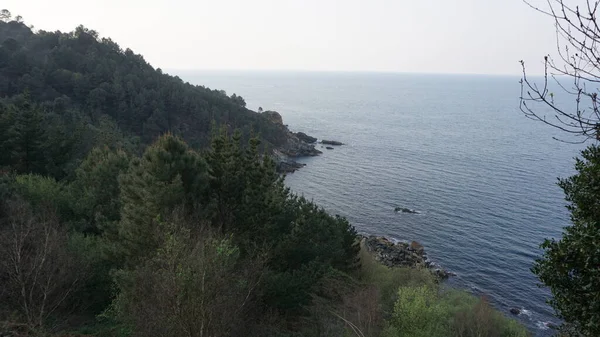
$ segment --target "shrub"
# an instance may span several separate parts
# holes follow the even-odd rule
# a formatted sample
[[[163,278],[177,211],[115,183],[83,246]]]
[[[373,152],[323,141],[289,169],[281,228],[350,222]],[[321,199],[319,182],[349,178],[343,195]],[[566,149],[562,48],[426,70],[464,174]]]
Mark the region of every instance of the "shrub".
[[[189,231],[179,229],[168,237],[155,256],[147,260],[131,271],[122,270],[117,275],[117,282],[120,292],[113,305],[112,317],[129,325],[136,336],[219,336],[244,335],[251,325],[256,311],[256,298],[261,277],[262,266],[255,261],[241,261],[238,248],[232,245],[230,239],[206,234],[191,235]]]
[[[390,268],[376,261],[362,244],[359,254],[360,260],[360,269],[357,277],[364,282],[376,286],[380,296],[381,304],[385,312],[391,312],[396,301],[399,287],[416,286],[424,285],[434,287],[435,285],[435,279],[429,271],[423,269],[409,268],[404,267],[400,268]]]
[[[68,247],[69,240],[66,229],[61,226],[53,212],[49,210],[43,209],[34,214],[27,203],[21,200],[12,200],[3,205],[6,209],[8,216],[0,220],[0,279],[3,285],[3,291],[0,295],[0,302],[8,303],[10,307],[16,309],[19,315],[18,320],[23,320],[30,328],[44,328],[49,318],[54,316],[63,309],[67,310],[67,305],[86,277],[85,264],[78,260]]]
[[[393,315],[383,335],[387,337],[437,337],[523,337],[528,336],[527,330],[515,321],[506,317],[491,307],[485,299],[479,299],[465,292],[453,290],[440,292],[438,288],[427,286],[420,286],[416,287],[401,287],[398,292],[398,299],[395,305]]]

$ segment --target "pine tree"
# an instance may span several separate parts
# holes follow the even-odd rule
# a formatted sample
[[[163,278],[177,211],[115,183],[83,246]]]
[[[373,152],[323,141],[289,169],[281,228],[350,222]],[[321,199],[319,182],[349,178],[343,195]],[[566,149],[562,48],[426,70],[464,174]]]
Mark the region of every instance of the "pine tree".
[[[128,263],[135,263],[140,257],[152,252],[160,245],[162,232],[161,224],[176,208],[182,208],[188,215],[202,210],[202,198],[208,185],[208,176],[206,163],[197,153],[193,151],[180,139],[170,134],[166,134],[158,139],[154,144],[147,149],[142,157],[131,162],[128,172],[120,176],[119,180],[122,200],[121,221],[118,231],[120,247]]]
[[[120,219],[121,202],[118,176],[127,171],[129,164],[129,157],[124,151],[105,148],[94,148],[76,170],[76,178],[70,186],[74,199],[77,216],[82,219],[78,229],[83,232],[100,233],[108,226],[113,227]]]
[[[45,153],[47,142],[46,133],[44,127],[44,118],[39,107],[30,103],[26,94],[21,102],[15,106],[16,113],[15,120],[11,130],[12,136],[14,140],[14,144],[11,162],[18,173],[31,173],[46,174],[47,159]]]
[[[0,168],[7,170],[15,169],[14,168],[15,140],[14,130],[15,116],[14,106],[5,105],[0,102],[0,149],[3,149],[0,152]]]

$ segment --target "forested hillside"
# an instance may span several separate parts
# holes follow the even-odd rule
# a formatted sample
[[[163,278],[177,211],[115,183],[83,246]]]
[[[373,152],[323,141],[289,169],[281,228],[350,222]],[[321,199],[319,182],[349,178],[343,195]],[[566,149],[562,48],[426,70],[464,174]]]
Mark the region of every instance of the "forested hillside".
[[[0,99],[1,109],[7,110],[6,105],[15,104],[25,110],[32,110],[31,120],[23,121],[33,128],[40,128],[45,137],[43,143],[53,150],[63,154],[69,152],[79,158],[95,145],[115,144],[141,148],[140,144],[147,145],[167,130],[181,137],[193,147],[208,146],[212,124],[226,125],[231,129],[240,128],[246,136],[252,132],[260,135],[265,143],[277,146],[285,142],[287,133],[285,127],[272,123],[262,115],[246,109],[243,98],[234,94],[228,97],[224,92],[184,83],[181,79],[165,74],[149,65],[142,56],[136,54],[129,49],[123,49],[109,38],[99,38],[97,33],[81,26],[69,33],[39,31],[35,33],[22,22],[12,21],[0,21]],[[55,162],[50,170],[58,178],[70,172],[65,163]],[[4,125],[11,123],[4,120]]]
[[[153,69],[143,58],[80,26],[74,33],[33,32],[20,22],[12,21],[2,10],[0,26],[0,266],[0,336],[341,336],[526,336],[524,328],[493,310],[485,300],[443,288],[427,268],[389,268],[378,264],[362,249],[355,228],[345,218],[331,215],[316,204],[290,192],[270,155],[264,155],[264,144],[278,145],[289,136],[286,128],[244,108],[243,98],[191,85]]]

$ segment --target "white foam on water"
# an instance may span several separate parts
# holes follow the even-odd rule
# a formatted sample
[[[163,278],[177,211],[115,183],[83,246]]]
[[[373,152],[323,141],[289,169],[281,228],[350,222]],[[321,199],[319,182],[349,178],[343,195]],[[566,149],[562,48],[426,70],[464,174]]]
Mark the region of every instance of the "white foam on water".
[[[549,328],[549,324],[552,322],[547,322],[537,321],[536,323],[536,327],[541,330],[548,330]]]

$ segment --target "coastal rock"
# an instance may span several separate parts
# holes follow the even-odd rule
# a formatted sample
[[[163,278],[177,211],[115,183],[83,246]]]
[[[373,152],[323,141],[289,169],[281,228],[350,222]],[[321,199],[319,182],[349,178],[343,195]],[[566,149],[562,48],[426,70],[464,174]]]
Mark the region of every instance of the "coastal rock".
[[[410,244],[410,248],[422,255],[424,254],[424,248],[421,244],[416,241],[412,241]]]
[[[266,118],[275,124],[282,125],[283,125],[282,115],[275,111],[268,110],[261,113],[266,116]]]
[[[402,242],[395,243],[384,237],[370,236],[363,236],[362,242],[367,250],[374,256],[375,260],[389,267],[395,267],[428,268],[434,276],[440,280],[444,280],[451,276],[456,275],[436,266],[428,260],[423,246],[414,240],[410,244]]]
[[[325,148],[329,150],[333,150],[335,148],[328,146],[326,147]]]
[[[276,111],[269,110],[261,113],[278,127],[286,131],[286,138],[274,149],[272,154],[276,164],[277,171],[281,173],[290,173],[306,165],[298,163],[292,158],[311,156],[316,156],[323,153],[321,151],[316,149],[314,144],[317,139],[302,132],[295,133],[290,131],[287,126],[283,124],[282,116]]]
[[[296,171],[296,170],[305,166],[305,164],[301,164],[292,160],[290,161],[282,161],[278,162],[276,168],[277,172],[282,173],[292,173]]]
[[[330,140],[321,140],[321,143],[324,144],[329,145],[333,145],[337,146],[344,145],[344,143],[338,141]]]
[[[273,154],[273,158],[276,164],[276,168],[277,172],[282,173],[293,173],[298,169],[304,167],[306,164],[299,163],[292,159],[288,156],[280,151],[274,149]]]
[[[521,313],[521,309],[514,307],[510,309],[510,313],[514,315],[519,315]]]
[[[440,268],[434,268],[430,271],[440,280],[445,280],[452,276],[456,276],[456,274]]]
[[[310,144],[302,140],[294,133],[290,132],[289,136],[286,142],[280,149],[283,154],[289,157],[296,158],[294,157],[316,156],[323,153],[321,151],[316,149],[314,144]]]
[[[294,135],[300,140],[310,144],[315,143],[317,140],[317,138],[313,137],[308,135],[303,132],[298,132]]]
[[[399,207],[395,207],[394,211],[400,213],[418,214],[419,212],[419,211],[412,209]]]

